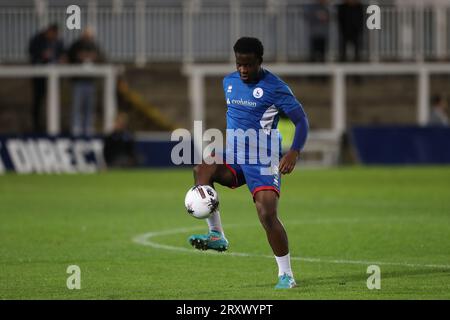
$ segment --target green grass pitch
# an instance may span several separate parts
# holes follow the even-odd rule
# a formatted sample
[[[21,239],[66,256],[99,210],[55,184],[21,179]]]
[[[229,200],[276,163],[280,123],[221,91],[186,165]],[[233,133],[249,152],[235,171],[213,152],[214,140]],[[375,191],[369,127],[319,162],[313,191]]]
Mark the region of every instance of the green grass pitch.
[[[0,299],[307,299],[450,299],[450,167],[423,167],[381,168],[351,167],[335,169],[300,169],[283,178],[279,214],[288,232],[293,268],[299,287],[285,292],[274,290],[277,269],[264,233],[259,223],[250,194],[246,186],[233,190],[218,186],[222,219],[230,246],[229,252],[217,254],[195,251],[186,241],[191,232],[206,231],[206,223],[188,216],[183,206],[185,193],[193,183],[191,170],[161,170],[100,173],[96,175],[24,176],[9,174],[0,177]],[[381,272],[381,290],[368,290],[367,285],[367,267],[372,264],[379,265]],[[81,270],[81,290],[69,290],[66,286],[68,265],[78,265]]]

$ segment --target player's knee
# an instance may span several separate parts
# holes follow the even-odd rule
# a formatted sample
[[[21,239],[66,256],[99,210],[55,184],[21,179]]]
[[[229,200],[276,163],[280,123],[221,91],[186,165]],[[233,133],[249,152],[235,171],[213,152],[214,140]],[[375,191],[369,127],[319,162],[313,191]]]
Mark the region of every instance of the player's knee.
[[[276,210],[266,208],[262,205],[257,206],[257,210],[259,218],[261,222],[265,229],[270,229],[276,224],[277,220],[277,215]]]
[[[194,166],[193,170],[194,176],[198,176],[201,170],[200,166],[202,165],[200,164],[198,164]]]
[[[199,164],[195,165],[193,169],[195,174],[196,174],[213,173],[215,172],[215,164],[209,164],[201,163],[203,164]]]
[[[263,214],[260,219],[263,225],[266,230],[270,230],[273,229],[277,222],[277,219],[275,214],[271,213],[266,213],[268,214]]]
[[[216,171],[216,165],[214,164],[207,164],[203,163],[195,166],[194,166],[193,170],[195,179],[197,180],[199,184],[208,184],[212,182],[214,175]]]

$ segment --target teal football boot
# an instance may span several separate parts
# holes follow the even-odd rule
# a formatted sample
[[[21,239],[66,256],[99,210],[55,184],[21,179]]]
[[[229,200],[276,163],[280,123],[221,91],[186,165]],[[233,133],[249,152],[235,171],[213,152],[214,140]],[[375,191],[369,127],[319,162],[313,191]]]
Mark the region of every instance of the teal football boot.
[[[228,250],[228,242],[219,231],[211,230],[208,234],[204,235],[194,235],[190,236],[188,240],[191,245],[197,249],[202,250],[206,250],[210,249],[215,250],[220,252]]]
[[[279,280],[277,286],[276,284],[275,289],[288,289],[296,287],[297,285],[293,277],[290,276],[286,274],[282,274],[284,275],[279,276]]]

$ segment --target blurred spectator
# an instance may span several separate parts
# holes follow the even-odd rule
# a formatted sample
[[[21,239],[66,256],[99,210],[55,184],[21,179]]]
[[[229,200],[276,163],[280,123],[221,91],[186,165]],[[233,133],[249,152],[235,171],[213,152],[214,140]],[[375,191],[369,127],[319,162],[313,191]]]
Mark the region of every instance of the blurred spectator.
[[[52,24],[42,31],[32,37],[29,42],[28,51],[30,59],[30,63],[34,65],[55,63],[60,62],[64,52],[63,42],[58,37],[58,28],[57,24]],[[33,101],[32,104],[32,117],[33,133],[40,133],[44,132],[44,128],[41,122],[41,114],[42,106],[46,97],[47,85],[47,79],[42,77],[37,77],[32,80]]]
[[[308,12],[310,31],[310,62],[324,62],[325,60],[327,48],[329,32],[329,26],[330,16],[328,4],[328,0],[316,0],[316,3],[310,5]]]
[[[354,61],[361,61],[361,53],[362,37],[364,25],[364,11],[363,6],[359,0],[345,0],[342,4],[338,5],[338,20],[340,36],[339,46],[340,56],[340,60],[344,62],[348,61],[347,54],[348,44],[352,45],[354,50]]]
[[[73,135],[90,135],[94,134],[95,120],[96,90],[95,79],[91,77],[77,77],[73,79],[73,85],[72,118],[71,129]],[[86,66],[103,61],[101,52],[94,39],[94,34],[92,29],[88,27],[82,33],[81,37],[70,46],[68,53],[69,62],[73,64],[82,64]]]
[[[117,115],[114,126],[113,132],[106,136],[104,142],[104,157],[108,167],[128,167],[135,166],[137,163],[134,146],[134,140],[133,136],[128,129],[128,115],[122,112]]]
[[[449,124],[449,119],[447,113],[446,114],[448,107],[448,102],[446,98],[442,95],[434,95],[431,100],[431,109],[429,121],[429,125],[434,126],[448,126]]]

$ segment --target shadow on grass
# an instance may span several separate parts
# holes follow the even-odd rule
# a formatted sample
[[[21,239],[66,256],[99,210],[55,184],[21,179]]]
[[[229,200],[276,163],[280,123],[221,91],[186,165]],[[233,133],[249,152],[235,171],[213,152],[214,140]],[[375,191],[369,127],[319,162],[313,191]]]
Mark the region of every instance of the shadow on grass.
[[[327,277],[313,276],[304,278],[301,274],[296,277],[298,287],[291,290],[275,290],[274,287],[277,282],[251,283],[236,285],[225,287],[217,287],[211,290],[201,290],[196,293],[197,296],[231,296],[235,293],[238,297],[243,293],[242,290],[250,290],[254,291],[255,296],[266,296],[271,298],[290,299],[308,298],[310,293],[317,292],[317,289],[325,290],[329,290],[329,294],[333,294],[336,290],[343,289],[348,285],[354,289],[355,285],[365,289],[367,279],[370,275],[363,271],[359,273],[325,276]],[[435,269],[425,268],[423,269],[409,269],[385,272],[381,271],[381,280],[385,279],[406,278],[420,275],[443,274],[450,276],[450,270],[446,269]],[[285,295],[282,293],[289,293],[289,295]]]
[[[363,272],[355,274],[349,275],[340,275],[324,277],[312,277],[300,279],[300,285],[306,289],[309,287],[328,286],[344,286],[349,283],[362,281],[365,283],[370,275]],[[404,278],[420,275],[441,274],[445,274],[450,275],[450,270],[446,269],[435,269],[425,268],[423,269],[406,269],[402,270],[385,272],[381,269],[381,280],[385,279]]]

